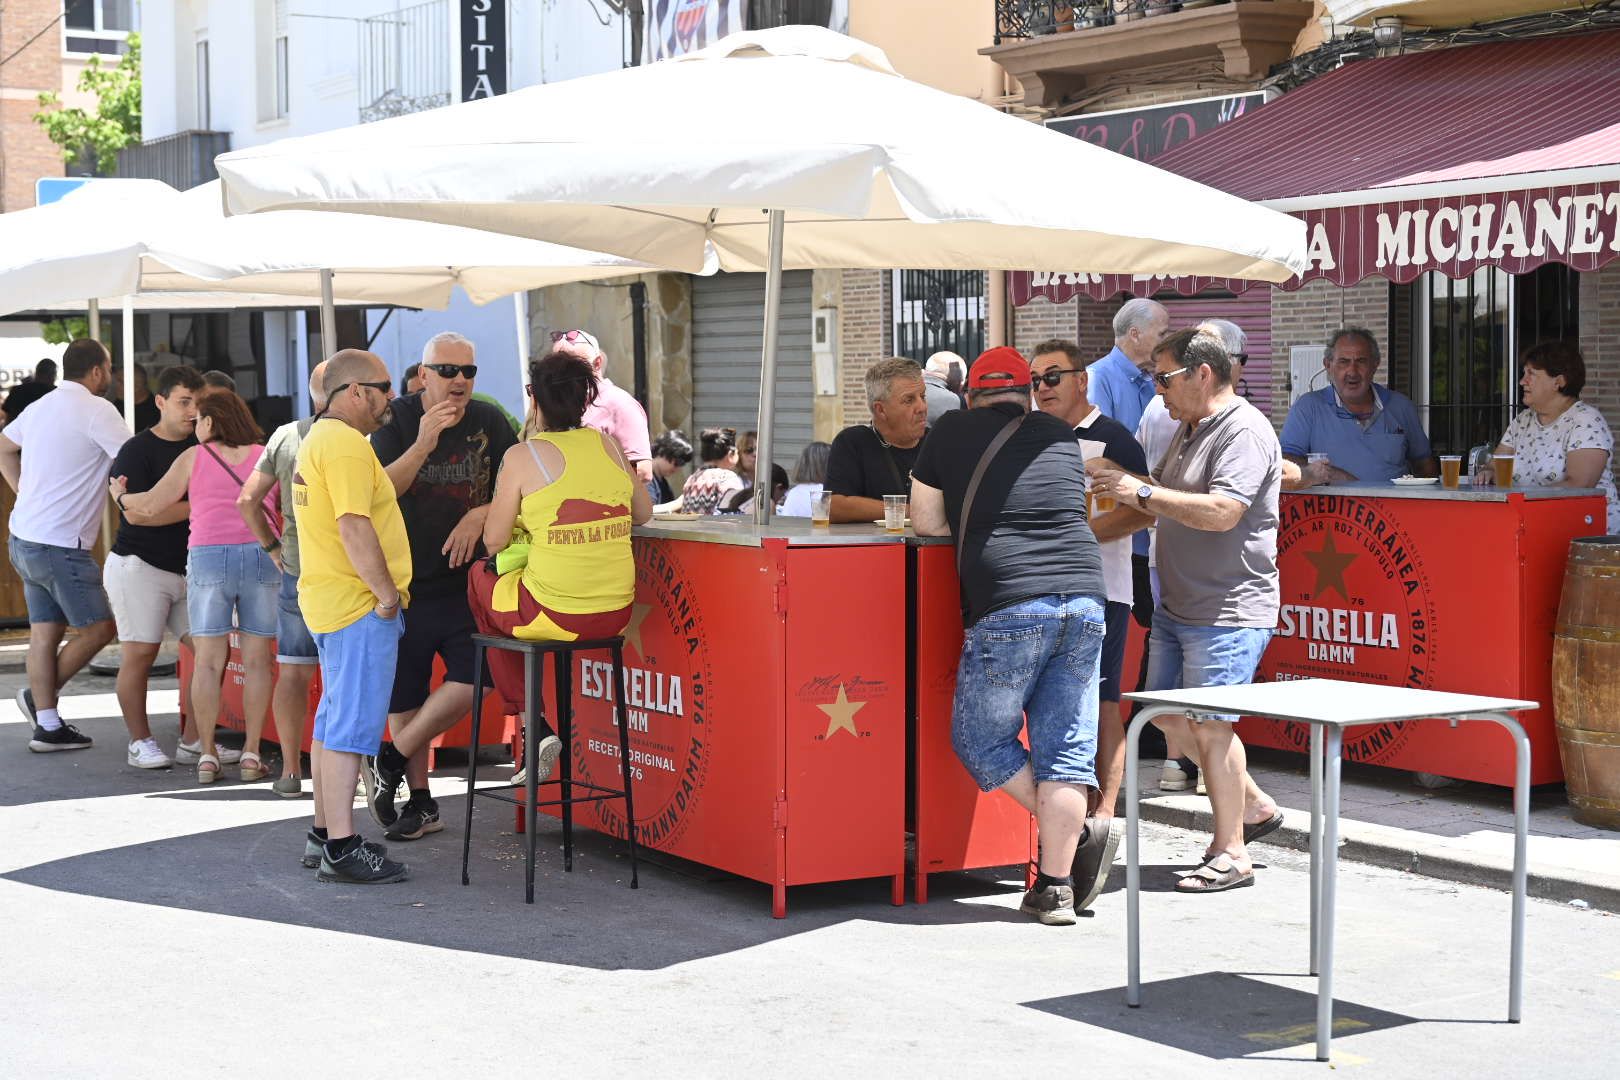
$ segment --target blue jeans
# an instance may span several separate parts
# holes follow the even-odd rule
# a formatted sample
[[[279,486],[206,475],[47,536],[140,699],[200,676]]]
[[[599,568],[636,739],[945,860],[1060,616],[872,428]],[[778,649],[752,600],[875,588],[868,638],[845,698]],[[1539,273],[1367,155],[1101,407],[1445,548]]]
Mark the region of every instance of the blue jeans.
[[[377,753],[385,729],[400,639],[404,632],[405,612],[386,620],[369,611],[353,623],[333,632],[313,634],[319,652],[323,690],[316,714],[312,737],[330,750],[366,755]]]
[[[102,585],[101,570],[88,550],[32,542],[12,536],[9,540],[10,560],[24,586],[24,597],[30,623],[64,624],[79,628],[114,618]]]
[[[279,664],[314,665],[318,663],[318,649],[301,613],[298,597],[298,577],[283,572],[278,596],[277,613],[277,660]]]
[[[959,663],[952,722],[953,747],[960,760],[984,792],[1000,788],[1031,762],[1036,782],[1063,782],[1094,787],[1098,710],[1099,659],[1105,635],[1104,604],[1098,597],[1050,594],[994,610],[967,630]],[[1027,723],[1029,751],[1018,740]]]
[[[1244,684],[1251,682],[1266,647],[1274,632],[1271,628],[1203,626],[1186,624],[1171,617],[1161,607],[1155,610],[1150,637],[1146,690],[1150,691]],[[1202,718],[1235,722],[1240,718],[1235,714],[1207,713]]]
[[[192,637],[216,637],[228,635],[233,628],[251,636],[271,638],[277,634],[277,595],[281,576],[273,561],[255,541],[249,543],[194,546],[188,552],[187,575],[187,611]]]

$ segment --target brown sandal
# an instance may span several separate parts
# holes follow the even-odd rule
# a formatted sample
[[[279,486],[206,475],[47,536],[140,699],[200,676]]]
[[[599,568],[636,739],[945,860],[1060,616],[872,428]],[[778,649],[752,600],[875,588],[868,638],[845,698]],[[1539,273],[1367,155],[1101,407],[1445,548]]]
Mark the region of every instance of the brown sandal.
[[[240,778],[242,782],[248,783],[262,781],[270,775],[270,769],[264,765],[260,755],[252,753],[243,753],[240,762]]]
[[[1210,893],[1254,885],[1254,871],[1240,871],[1230,857],[1223,852],[1210,858],[1200,867],[1182,875],[1174,889],[1180,893]]]

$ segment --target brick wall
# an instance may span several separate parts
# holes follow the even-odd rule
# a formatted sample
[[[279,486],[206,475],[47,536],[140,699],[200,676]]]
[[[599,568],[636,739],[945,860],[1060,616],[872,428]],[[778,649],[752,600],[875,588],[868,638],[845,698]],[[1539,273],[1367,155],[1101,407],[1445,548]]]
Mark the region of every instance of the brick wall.
[[[1363,326],[1376,337],[1382,350],[1386,350],[1390,339],[1390,284],[1386,279],[1373,277],[1348,288],[1320,280],[1308,284],[1295,291],[1273,290],[1271,323],[1272,343],[1273,423],[1280,430],[1290,398],[1288,383],[1290,349],[1296,345],[1324,345],[1334,329],[1347,325]]]
[[[1581,397],[1603,413],[1615,437],[1616,445],[1620,447],[1620,262],[1612,262],[1603,270],[1579,276],[1579,338],[1587,368],[1587,381]]]
[[[60,29],[51,29],[0,68],[0,213],[35,206],[34,181],[43,176],[62,176],[64,172],[60,154],[31,116],[39,110],[36,99],[40,91],[62,89]],[[7,0],[0,12],[0,57],[10,57],[32,36],[61,15],[61,0]]]
[[[842,293],[839,322],[839,378],[842,413],[841,427],[868,422],[871,416],[865,394],[864,373],[871,364],[890,355],[892,348],[892,274],[887,270],[847,269],[842,272]]]

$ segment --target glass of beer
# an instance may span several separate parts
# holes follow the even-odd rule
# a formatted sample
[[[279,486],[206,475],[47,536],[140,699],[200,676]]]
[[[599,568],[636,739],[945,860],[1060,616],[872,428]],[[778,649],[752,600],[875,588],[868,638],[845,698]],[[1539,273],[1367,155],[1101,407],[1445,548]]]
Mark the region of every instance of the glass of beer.
[[[1458,489],[1460,482],[1460,478],[1462,455],[1440,455],[1442,485],[1448,489]]]
[[[830,505],[832,493],[824,489],[813,496],[811,502],[811,518],[813,526],[824,526],[830,524]]]
[[[1114,492],[1107,488],[1099,487],[1092,490],[1093,504],[1093,514],[1105,514],[1115,510],[1117,503]]]
[[[1515,457],[1512,453],[1493,453],[1492,461],[1495,473],[1495,482],[1497,487],[1506,488],[1512,486]]]
[[[905,530],[908,505],[907,495],[884,495],[884,527],[887,532],[894,533],[901,533]]]

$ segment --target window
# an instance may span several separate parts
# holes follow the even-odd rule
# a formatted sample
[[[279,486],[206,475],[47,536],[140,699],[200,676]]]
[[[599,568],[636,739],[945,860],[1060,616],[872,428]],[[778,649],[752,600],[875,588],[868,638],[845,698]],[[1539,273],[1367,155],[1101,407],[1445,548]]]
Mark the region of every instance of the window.
[[[276,0],[275,9],[274,63],[275,67],[275,118],[286,117],[290,111],[290,78],[288,26],[286,0]]]
[[[196,111],[195,126],[197,130],[207,131],[211,129],[211,107],[209,42],[205,39],[198,39],[195,48],[195,103]]]
[[[935,351],[952,350],[970,363],[984,350],[986,273],[981,271],[902,270],[894,272],[894,353],[924,363]]]
[[[260,124],[273,123],[289,116],[291,109],[291,55],[288,5],[287,0],[255,0],[254,47],[254,65],[257,117]]]
[[[136,28],[134,20],[135,0],[64,0],[64,50],[69,53],[118,55],[126,51],[127,34]]]
[[[834,13],[832,0],[752,0],[747,10],[747,29],[751,30],[775,28],[791,25],[807,25],[830,26]]]

